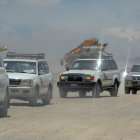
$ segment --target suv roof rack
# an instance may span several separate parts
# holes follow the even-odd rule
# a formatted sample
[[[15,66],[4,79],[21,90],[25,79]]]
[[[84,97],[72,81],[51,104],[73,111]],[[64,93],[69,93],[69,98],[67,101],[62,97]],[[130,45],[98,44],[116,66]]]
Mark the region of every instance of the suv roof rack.
[[[15,58],[26,59],[45,59],[45,54],[44,53],[32,54],[16,53],[17,52],[9,52],[6,54],[6,58],[12,58],[17,59]]]
[[[102,52],[101,55],[101,59],[105,59],[112,60],[113,59],[113,55],[109,53],[105,52]],[[82,55],[79,57],[84,59],[85,58],[89,58],[98,59],[99,57],[99,53],[95,54],[85,55]]]

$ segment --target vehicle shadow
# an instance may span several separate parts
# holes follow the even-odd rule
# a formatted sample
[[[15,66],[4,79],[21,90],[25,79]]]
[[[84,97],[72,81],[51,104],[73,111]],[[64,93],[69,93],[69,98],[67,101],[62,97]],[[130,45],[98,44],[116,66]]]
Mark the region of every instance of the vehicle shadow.
[[[0,117],[0,119],[10,118],[12,116],[8,115],[5,117]]]
[[[35,106],[30,106],[29,103],[10,103],[10,106],[21,106],[34,107],[43,107],[44,105],[40,103],[36,103],[38,104]]]
[[[78,99],[91,98],[96,99],[96,98],[91,97],[93,96],[89,96],[83,97],[76,96],[74,97],[67,97],[64,99],[75,99],[80,98]],[[113,98],[121,97],[119,96],[99,96],[97,99],[101,98],[112,98],[115,97]]]

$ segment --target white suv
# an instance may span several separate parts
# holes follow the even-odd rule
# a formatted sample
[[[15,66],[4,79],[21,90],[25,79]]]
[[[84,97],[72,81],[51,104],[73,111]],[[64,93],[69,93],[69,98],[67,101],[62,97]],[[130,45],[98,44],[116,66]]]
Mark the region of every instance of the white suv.
[[[95,98],[99,97],[101,91],[105,90],[109,91],[111,96],[117,96],[119,84],[120,84],[120,73],[117,68],[117,66],[114,60],[112,59],[101,59],[100,61],[97,59],[79,59],[75,61],[74,62],[72,66],[69,71],[61,73],[59,79],[57,83],[57,85],[59,88],[60,97],[62,98],[66,97],[68,92],[77,92],[78,90],[80,98],[81,97],[85,97],[86,96],[86,92],[88,92],[92,91],[92,96]]]
[[[43,104],[45,105],[50,104],[50,101],[52,97],[53,86],[52,81],[52,76],[49,70],[49,67],[47,61],[43,58],[45,57],[44,54],[22,54],[12,53],[8,53],[6,59],[4,59],[4,64],[10,80],[9,85],[10,83],[10,97],[11,99],[15,98],[14,99],[28,100],[30,105],[33,106],[34,106],[37,104],[37,100],[38,98],[42,99]]]
[[[7,74],[6,73],[5,68],[4,68],[2,59],[0,57],[0,117],[6,117],[7,115],[9,104],[9,79]]]
[[[135,64],[134,66],[133,64],[131,71],[126,75],[125,80],[125,94],[130,94],[131,89],[132,90],[132,94],[137,94],[137,91],[140,90],[140,64]]]

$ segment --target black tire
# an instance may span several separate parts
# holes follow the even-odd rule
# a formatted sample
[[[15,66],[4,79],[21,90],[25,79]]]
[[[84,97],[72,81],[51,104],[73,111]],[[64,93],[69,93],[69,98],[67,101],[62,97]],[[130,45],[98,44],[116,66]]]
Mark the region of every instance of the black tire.
[[[3,103],[3,107],[4,108],[0,109],[0,117],[6,117],[8,113],[8,99],[9,101],[8,97],[9,99],[7,92]]]
[[[92,97],[95,98],[99,98],[101,90],[101,87],[98,81],[93,88],[92,91]]]
[[[67,93],[63,88],[59,88],[59,93],[61,98],[66,98],[67,97]]]
[[[79,97],[81,98],[85,98],[86,94],[86,91],[79,91]]]
[[[51,87],[49,87],[47,93],[47,95],[41,99],[43,100],[42,101],[43,105],[49,105],[50,104],[52,91]]]
[[[112,89],[110,89],[110,95],[113,96],[117,96],[118,92],[118,86],[117,82],[115,82]]]
[[[37,99],[38,89],[36,88],[34,92],[34,96],[29,99],[29,105],[32,106],[36,106],[37,104]]]
[[[132,89],[132,94],[137,94],[137,90],[136,89]]]
[[[125,87],[125,94],[130,94],[130,89]]]

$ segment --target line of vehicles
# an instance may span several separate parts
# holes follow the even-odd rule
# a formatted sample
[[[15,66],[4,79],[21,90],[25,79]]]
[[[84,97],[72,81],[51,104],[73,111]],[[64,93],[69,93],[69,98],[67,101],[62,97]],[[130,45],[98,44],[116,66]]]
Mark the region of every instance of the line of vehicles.
[[[63,98],[67,97],[68,92],[78,92],[80,97],[84,98],[87,92],[91,92],[92,98],[98,98],[103,91],[109,91],[110,96],[117,96],[119,86],[121,82],[120,77],[121,75],[116,63],[112,55],[106,52],[105,51],[106,44],[101,44],[96,40],[87,40],[87,42],[82,43],[85,45],[80,45],[80,49],[78,47],[69,53],[66,54],[70,56],[65,60],[68,62],[70,57],[70,61],[73,59],[69,67],[66,65],[66,71],[61,73],[58,79],[57,84],[59,91],[60,97]],[[11,52],[8,52],[4,60],[0,59],[0,117],[4,117],[7,116],[7,111],[10,103],[10,99],[17,99],[29,101],[30,106],[37,106],[37,100],[41,98],[43,105],[49,105],[52,98],[53,88],[53,78],[51,73],[49,69],[49,66],[43,53],[37,54],[27,54]],[[140,64],[133,66],[131,71],[126,75],[125,80],[125,93],[129,95],[132,89],[132,94],[136,94],[138,89],[140,91]],[[74,58],[71,57],[74,56]]]

